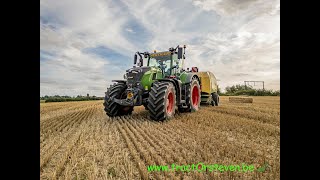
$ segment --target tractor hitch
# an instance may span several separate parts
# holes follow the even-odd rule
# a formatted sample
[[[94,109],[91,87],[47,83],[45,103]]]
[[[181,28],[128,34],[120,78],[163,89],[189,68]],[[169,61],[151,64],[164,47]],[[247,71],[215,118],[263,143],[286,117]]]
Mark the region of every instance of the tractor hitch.
[[[115,102],[120,105],[125,106],[138,106],[142,105],[142,91],[139,89],[128,88],[127,90],[127,94],[125,99],[118,99],[114,97],[111,100]]]
[[[126,106],[134,106],[134,102],[133,99],[119,99],[113,98],[112,101],[113,101],[119,104],[119,105]]]

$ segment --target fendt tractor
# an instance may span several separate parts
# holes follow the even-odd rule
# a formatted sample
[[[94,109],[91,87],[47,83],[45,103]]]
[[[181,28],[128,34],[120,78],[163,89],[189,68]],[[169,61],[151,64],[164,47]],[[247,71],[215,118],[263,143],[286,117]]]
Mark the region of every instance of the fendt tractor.
[[[149,53],[150,52],[136,52],[134,56],[134,63],[133,68],[128,69],[124,75],[124,80],[112,80],[117,83],[110,86],[105,93],[104,109],[109,117],[122,116],[132,114],[134,107],[143,105],[150,114],[150,118],[154,120],[160,121],[174,117],[176,111],[183,112],[191,112],[198,111],[201,103],[207,103],[213,106],[219,106],[219,96],[217,93],[217,82],[215,76],[210,72],[198,72],[198,67],[192,67],[190,71],[184,69],[185,52],[186,46],[184,45],[183,47],[169,48],[169,51]],[[143,62],[147,63],[145,67]]]

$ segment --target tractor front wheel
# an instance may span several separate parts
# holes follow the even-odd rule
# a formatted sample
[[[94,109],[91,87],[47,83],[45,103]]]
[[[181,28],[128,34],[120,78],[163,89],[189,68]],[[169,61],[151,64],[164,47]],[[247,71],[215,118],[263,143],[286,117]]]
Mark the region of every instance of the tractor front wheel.
[[[148,101],[148,105],[147,106],[150,114],[150,118],[154,120],[161,121],[172,118],[174,116],[176,108],[176,93],[175,88],[173,84],[169,82],[155,82],[151,88],[149,95]]]
[[[133,108],[133,106],[123,106],[111,100],[113,98],[121,99],[125,99],[126,97],[126,91],[127,87],[126,84],[122,83],[116,83],[118,84],[111,85],[108,89],[105,96],[105,100],[103,104],[105,108],[104,109],[106,113],[109,117],[112,117],[126,115],[132,114]]]

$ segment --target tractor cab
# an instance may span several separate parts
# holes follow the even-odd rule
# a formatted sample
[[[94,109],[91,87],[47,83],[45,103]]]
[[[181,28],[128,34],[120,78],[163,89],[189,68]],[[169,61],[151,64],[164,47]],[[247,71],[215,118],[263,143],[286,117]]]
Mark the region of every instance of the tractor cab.
[[[148,65],[146,66],[152,67],[156,67],[160,69],[161,69],[162,73],[163,73],[164,77],[168,77],[172,75],[175,75],[181,71],[182,66],[179,62],[178,57],[177,59],[177,54],[175,54],[169,51],[165,51],[165,52],[154,53],[150,54],[150,58],[148,61]]]
[[[147,67],[151,67],[158,68],[160,69],[162,73],[162,77],[166,77],[177,76],[183,71],[183,64],[185,57],[184,55],[186,46],[182,47],[177,46],[176,48],[169,48],[169,51],[158,52],[154,51],[154,53],[150,53],[146,52],[142,53],[136,52],[134,62],[136,65],[137,61],[137,55],[141,57],[138,63],[138,66],[142,67],[143,66],[143,62],[147,62]]]

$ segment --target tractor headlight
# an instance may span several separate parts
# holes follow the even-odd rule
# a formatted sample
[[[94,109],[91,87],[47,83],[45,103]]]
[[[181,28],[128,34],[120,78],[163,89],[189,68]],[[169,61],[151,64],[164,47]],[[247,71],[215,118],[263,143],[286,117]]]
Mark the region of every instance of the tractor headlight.
[[[125,79],[127,79],[127,74],[124,74],[123,77]]]
[[[134,94],[132,92],[128,92],[127,97],[127,99],[131,99],[132,98]]]

